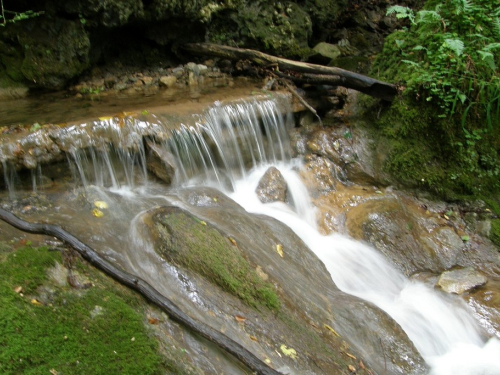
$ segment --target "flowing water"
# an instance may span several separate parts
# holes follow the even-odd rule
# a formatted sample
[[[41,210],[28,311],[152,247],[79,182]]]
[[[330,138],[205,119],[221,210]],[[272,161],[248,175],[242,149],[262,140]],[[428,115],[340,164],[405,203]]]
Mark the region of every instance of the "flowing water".
[[[156,118],[155,123],[136,122],[132,125],[140,130],[124,132],[123,126],[118,126],[111,120],[102,120],[97,128],[107,126],[108,141],[92,140],[92,147],[82,148],[73,143],[66,153],[73,176],[89,189],[101,194],[114,192],[127,197],[128,202],[139,201],[129,207],[124,204],[115,210],[121,210],[118,218],[130,210],[129,217],[137,217],[138,213],[167,199],[147,175],[147,151],[142,140],[144,133],[141,128],[155,127],[159,130],[152,134],[165,157],[162,161],[170,163],[175,170],[174,185],[209,185],[218,187],[248,211],[272,216],[292,228],[326,266],[334,282],[341,290],[371,302],[385,311],[402,327],[431,368],[432,374],[440,375],[457,374],[463,375],[500,374],[500,341],[496,338],[487,338],[466,304],[459,298],[436,291],[419,282],[409,280],[395,268],[376,250],[362,243],[338,234],[322,235],[317,231],[315,209],[311,204],[307,190],[296,171],[301,168],[301,160],[292,159],[287,132],[294,125],[289,110],[284,116],[274,100],[261,100],[252,102],[242,101],[228,105],[216,103],[201,115],[191,117],[174,128],[164,119]],[[255,193],[259,180],[271,164],[279,169],[287,182],[291,201],[289,205],[279,202],[262,204]],[[152,273],[162,273],[161,267],[154,267],[154,258],[141,259],[140,254],[135,254],[134,264],[148,268]],[[11,193],[15,193],[15,175],[4,165],[5,182]],[[118,234],[112,248],[129,239]],[[116,143],[127,144],[127,148],[111,146]],[[135,233],[133,223],[127,232]],[[76,139],[73,133],[68,135],[68,139]],[[159,275],[154,282],[162,282]],[[37,169],[34,176],[43,172]],[[32,186],[36,188],[36,176]]]

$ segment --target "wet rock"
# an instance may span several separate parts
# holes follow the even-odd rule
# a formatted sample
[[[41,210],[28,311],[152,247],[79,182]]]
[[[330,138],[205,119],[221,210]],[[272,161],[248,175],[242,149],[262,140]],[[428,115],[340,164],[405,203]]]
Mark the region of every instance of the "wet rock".
[[[148,154],[147,161],[146,160],[148,170],[152,172],[154,175],[168,184],[172,184],[171,183],[175,175],[176,165],[175,157],[173,155],[163,148],[151,141],[147,141],[147,145],[149,150]]]
[[[483,327],[491,336],[495,335],[500,339],[500,281],[494,280],[488,280],[487,284],[481,287],[463,295],[463,297],[474,311],[475,315],[479,317],[478,320]]]
[[[281,173],[278,169],[274,167],[270,167],[263,176],[260,181],[256,189],[257,196],[261,202],[265,203],[269,203],[279,201],[285,202],[286,198],[287,189],[287,185],[285,180]]]
[[[308,373],[318,371],[318,366],[324,374],[336,374],[349,365],[338,353],[346,350],[360,358],[375,373],[391,373],[422,374],[427,372],[426,365],[402,330],[389,316],[371,304],[343,293],[336,288],[324,266],[317,258],[289,228],[271,218],[249,214],[219,191],[208,188],[176,190],[177,200],[182,202],[183,209],[168,207],[154,209],[142,215],[140,221],[144,228],[139,230],[153,240],[155,250],[172,261],[187,249],[200,249],[215,241],[216,246],[225,246],[228,253],[242,254],[257,279],[245,278],[259,283],[268,282],[279,295],[281,319],[277,319],[265,306],[257,311],[247,305],[239,295],[242,289],[237,288],[233,291],[223,291],[211,276],[200,270],[199,263],[173,262],[170,267],[175,267],[174,280],[168,282],[170,294],[175,293],[175,301],[183,308],[188,308],[192,316],[211,325],[224,327],[224,333],[240,342],[259,356],[269,358],[274,368],[292,368],[298,373]],[[279,348],[284,344],[299,353],[296,359],[278,355],[268,347]],[[244,322],[239,324],[234,318],[235,314],[244,318]],[[335,336],[330,329],[322,328],[326,324],[342,336]],[[276,250],[278,244],[282,255]],[[367,324],[359,325],[360,320]]]
[[[443,272],[437,281],[436,285],[448,293],[458,294],[462,294],[469,291],[486,284],[487,278],[483,275],[471,267],[464,268]]]
[[[352,237],[368,242],[392,261],[404,273],[408,276],[422,270],[428,270],[439,272],[446,268],[440,262],[439,255],[435,253],[427,246],[423,246],[420,239],[422,234],[417,223],[413,217],[395,197],[379,197],[381,198],[367,201],[349,210],[346,214],[346,225],[349,233]]]
[[[327,193],[335,190],[338,181],[345,181],[345,176],[342,175],[342,170],[333,164],[329,159],[313,155],[309,155],[306,159],[305,171],[308,173],[303,173],[303,176],[308,187],[313,196]],[[313,147],[312,145],[308,144],[308,147]]]

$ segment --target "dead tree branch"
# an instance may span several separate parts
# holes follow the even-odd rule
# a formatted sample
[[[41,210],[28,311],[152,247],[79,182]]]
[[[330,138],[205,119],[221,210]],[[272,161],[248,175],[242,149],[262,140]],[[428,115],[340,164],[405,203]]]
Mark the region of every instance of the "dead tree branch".
[[[390,101],[397,95],[397,90],[396,86],[388,83],[376,80],[367,76],[349,71],[336,67],[331,67],[297,61],[291,60],[270,55],[255,50],[238,48],[220,45],[205,43],[190,43],[182,47],[193,54],[214,56],[234,60],[248,60],[262,67],[277,67],[282,72],[291,71],[296,73],[294,81],[303,80],[316,84],[322,84],[337,85],[356,90],[371,96],[385,100]]]

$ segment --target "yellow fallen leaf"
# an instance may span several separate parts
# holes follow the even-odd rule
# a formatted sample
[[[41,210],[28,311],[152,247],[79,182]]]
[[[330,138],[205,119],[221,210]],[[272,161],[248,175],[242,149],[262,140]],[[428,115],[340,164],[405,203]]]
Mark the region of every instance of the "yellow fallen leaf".
[[[284,257],[283,246],[281,244],[277,244],[279,245],[276,245],[276,250],[278,253],[282,258]]]
[[[293,359],[296,359],[297,357],[297,353],[295,349],[291,348],[287,348],[287,346],[283,344],[282,344],[280,348],[283,354]]]
[[[346,355],[351,358],[355,360],[357,360],[357,358],[353,355],[349,353],[345,352]]]
[[[95,217],[99,218],[104,216],[104,213],[98,209],[96,208],[95,207],[92,211],[92,215]]]
[[[271,360],[269,358],[265,358],[264,362],[267,364],[270,364],[271,362]]]
[[[257,337],[253,336],[250,336],[250,339],[256,342],[258,342],[258,341]]]
[[[217,202],[218,200],[215,196],[213,199],[214,202]]]
[[[39,306],[44,304],[39,301],[35,299],[32,299],[30,302],[33,304]]]
[[[94,204],[95,207],[99,209],[106,209],[110,206],[104,201],[95,201]]]
[[[58,371],[57,371],[54,369],[50,369],[49,371],[51,375],[58,375]]]
[[[208,224],[204,221],[200,221],[200,224],[205,226]]]
[[[229,237],[228,238],[228,239],[233,245],[237,247],[237,243],[233,238]]]
[[[350,372],[355,372],[356,370],[356,368],[354,366],[350,365],[349,364],[348,368]]]
[[[328,329],[331,332],[336,336],[339,337],[341,336],[330,326],[326,324],[324,324],[324,328]]]
[[[17,286],[19,287],[15,287],[14,290],[15,293],[21,293],[22,291],[22,286]]]
[[[105,121],[113,119],[113,116],[106,116],[104,117],[99,117],[98,119],[101,121]]]

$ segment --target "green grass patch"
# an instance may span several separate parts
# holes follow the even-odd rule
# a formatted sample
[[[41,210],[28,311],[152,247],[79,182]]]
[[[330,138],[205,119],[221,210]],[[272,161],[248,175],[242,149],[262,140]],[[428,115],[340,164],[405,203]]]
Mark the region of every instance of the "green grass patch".
[[[273,310],[278,310],[280,305],[278,297],[272,284],[261,279],[245,258],[241,255],[241,251],[226,237],[213,227],[181,212],[175,211],[165,214],[161,213],[155,218],[156,228],[162,240],[161,253],[169,261],[193,270],[219,286],[224,290],[238,297],[251,307],[265,306]]]
[[[60,253],[48,251],[44,248],[25,247],[9,254],[0,264],[0,374],[50,374],[51,369],[60,374],[161,374],[162,359],[158,353],[157,343],[148,336],[141,314],[137,311],[140,299],[131,292],[122,287],[114,285],[113,281],[92,270],[88,270],[87,276],[91,277],[95,286],[85,290],[57,286],[48,279],[47,269],[61,261]],[[41,304],[33,304],[33,298],[44,302]],[[22,293],[16,293],[15,288],[22,286]]]

